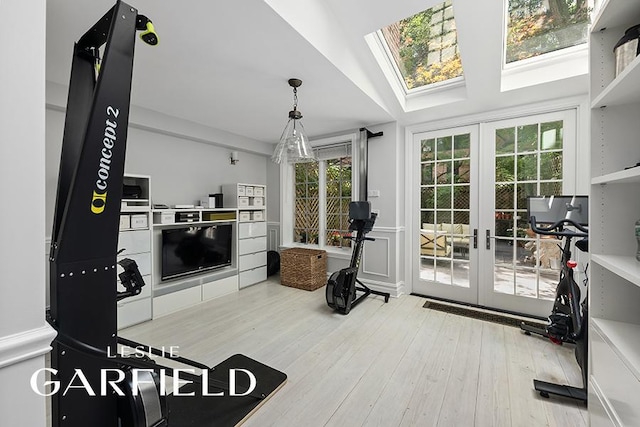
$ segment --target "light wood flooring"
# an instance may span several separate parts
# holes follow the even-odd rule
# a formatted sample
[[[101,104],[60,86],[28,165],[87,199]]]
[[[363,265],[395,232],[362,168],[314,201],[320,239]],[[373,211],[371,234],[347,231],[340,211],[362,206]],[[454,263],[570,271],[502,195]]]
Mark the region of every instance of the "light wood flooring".
[[[119,335],[153,346],[179,346],[180,355],[214,366],[235,353],[242,353],[287,374],[287,383],[247,420],[245,426],[504,426],[525,427],[548,426],[588,426],[586,407],[572,401],[542,398],[533,389],[533,378],[581,386],[581,376],[571,346],[556,346],[541,338],[524,335],[519,329],[423,308],[424,298],[408,296],[393,298],[386,305],[381,297],[369,297],[346,316],[335,313],[325,304],[325,288],[312,292],[282,286],[276,281],[272,280],[170,315],[123,330]]]

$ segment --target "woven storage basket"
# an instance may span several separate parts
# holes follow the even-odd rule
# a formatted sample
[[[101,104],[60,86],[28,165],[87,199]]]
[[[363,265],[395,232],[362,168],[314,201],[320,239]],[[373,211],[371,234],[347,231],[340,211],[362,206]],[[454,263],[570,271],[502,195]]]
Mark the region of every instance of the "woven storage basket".
[[[281,284],[283,285],[310,291],[317,289],[325,285],[327,281],[326,271],[327,267],[327,258],[326,251],[322,250],[299,248],[291,248],[281,251]]]

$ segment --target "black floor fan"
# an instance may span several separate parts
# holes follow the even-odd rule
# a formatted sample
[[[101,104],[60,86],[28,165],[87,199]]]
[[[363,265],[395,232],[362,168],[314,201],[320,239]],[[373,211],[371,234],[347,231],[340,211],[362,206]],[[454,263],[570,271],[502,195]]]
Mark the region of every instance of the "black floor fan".
[[[368,296],[372,294],[384,297],[385,304],[389,301],[390,293],[376,291],[369,288],[357,278],[364,244],[367,240],[372,241],[376,240],[366,236],[373,228],[377,217],[376,213],[371,212],[371,205],[367,200],[367,152],[368,138],[382,135],[382,131],[374,135],[364,127],[361,132],[359,157],[360,161],[360,190],[359,194],[361,201],[354,201],[350,203],[349,208],[350,231],[356,235],[352,237],[354,244],[350,265],[332,274],[329,279],[326,288],[327,305],[342,314],[347,314]]]

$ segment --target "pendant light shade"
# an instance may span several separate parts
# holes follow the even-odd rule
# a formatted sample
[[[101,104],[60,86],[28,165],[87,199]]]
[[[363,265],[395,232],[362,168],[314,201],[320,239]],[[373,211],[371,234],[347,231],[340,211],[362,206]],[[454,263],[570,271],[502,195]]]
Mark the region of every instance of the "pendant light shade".
[[[285,161],[289,163],[297,163],[315,161],[315,156],[305,131],[301,120],[302,116],[301,112],[297,110],[297,89],[303,82],[298,79],[289,79],[288,82],[293,89],[294,95],[294,101],[293,110],[289,112],[289,118],[274,152],[271,158],[273,162],[278,163]]]

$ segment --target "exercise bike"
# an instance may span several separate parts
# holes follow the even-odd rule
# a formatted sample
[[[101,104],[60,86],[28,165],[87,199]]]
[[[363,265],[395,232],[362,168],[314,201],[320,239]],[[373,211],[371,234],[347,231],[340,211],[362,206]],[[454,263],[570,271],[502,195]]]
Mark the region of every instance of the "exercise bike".
[[[531,229],[537,234],[555,236],[564,239],[564,246],[560,248],[562,252],[560,279],[556,291],[555,301],[545,329],[542,335],[547,337],[554,343],[560,345],[565,342],[575,342],[575,357],[581,369],[583,383],[582,387],[576,387],[551,383],[534,379],[534,389],[547,399],[551,394],[587,402],[588,322],[588,297],[581,304],[581,293],[580,288],[574,279],[574,271],[578,262],[571,260],[571,241],[575,238],[580,238],[574,245],[581,251],[588,252],[588,230],[586,226],[588,222],[587,197],[552,196],[545,197],[528,198],[528,204]],[[538,222],[551,225],[541,227]],[[576,230],[566,229],[568,225]]]
[[[383,296],[386,304],[390,298],[389,293],[372,290],[357,279],[364,242],[367,240],[372,241],[376,240],[365,235],[372,230],[376,220],[377,214],[370,211],[370,202],[350,202],[349,215],[350,222],[349,231],[356,231],[356,236],[351,238],[355,243],[349,267],[345,268],[333,273],[329,278],[326,289],[327,305],[342,314],[349,314],[352,308],[356,306],[371,294]],[[362,292],[358,296],[357,292]]]

